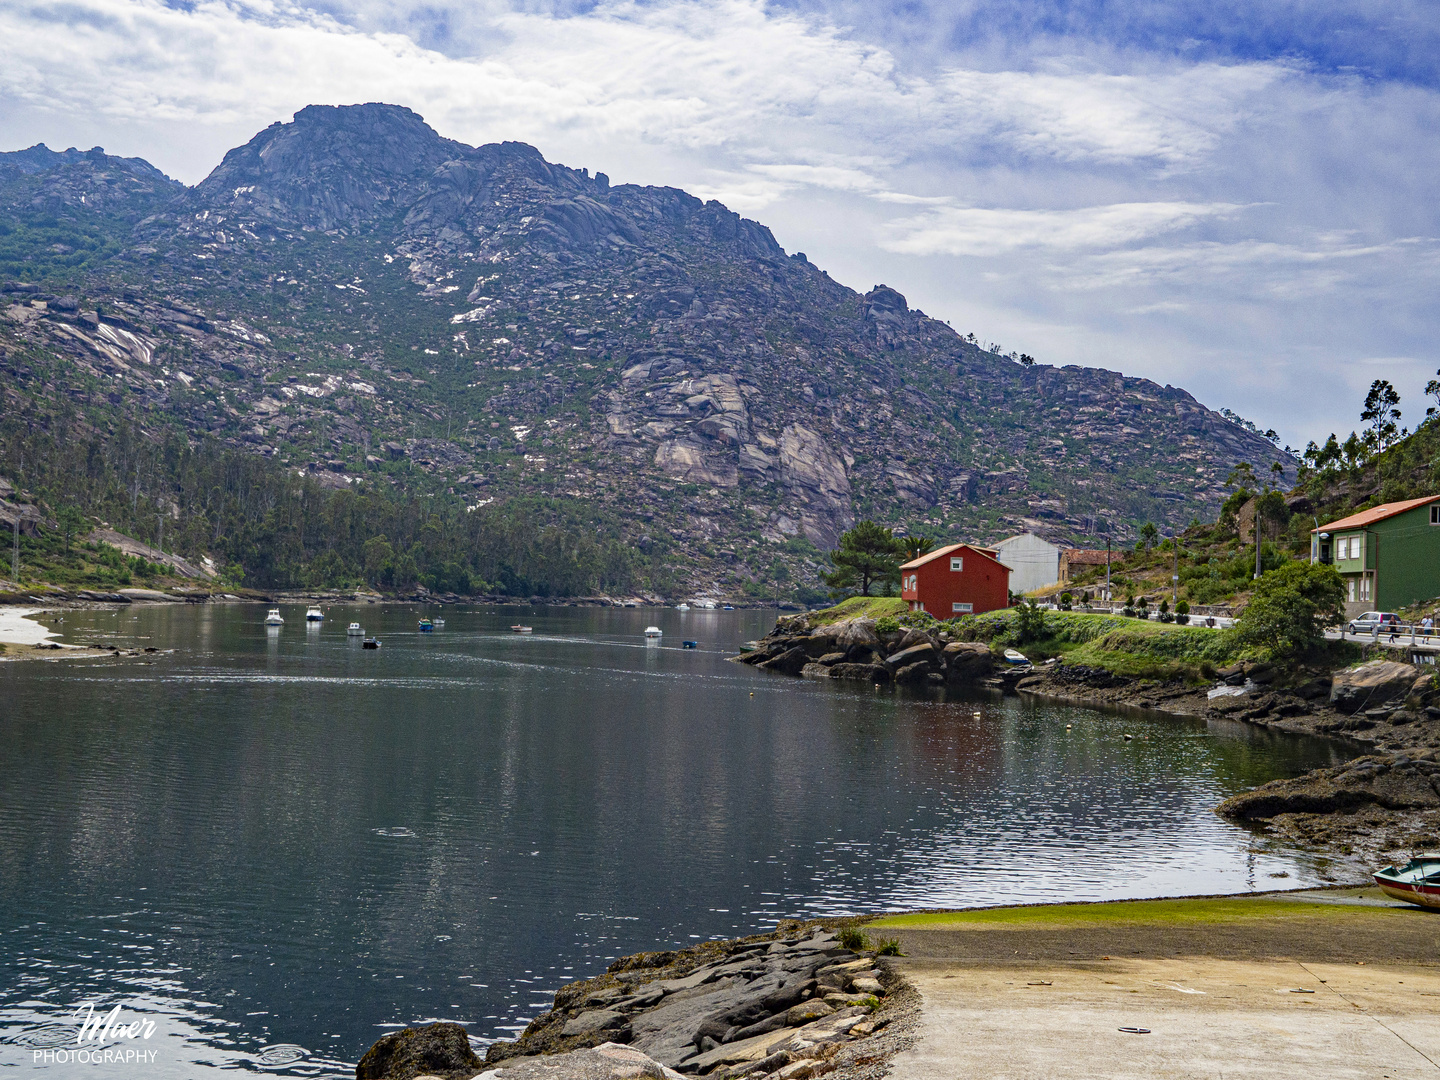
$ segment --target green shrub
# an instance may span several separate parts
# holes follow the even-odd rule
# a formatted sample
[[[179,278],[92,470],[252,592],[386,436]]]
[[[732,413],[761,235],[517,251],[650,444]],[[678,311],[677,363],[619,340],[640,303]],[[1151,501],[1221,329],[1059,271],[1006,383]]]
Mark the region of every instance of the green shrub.
[[[841,929],[838,935],[839,944],[844,948],[853,952],[860,952],[865,950],[868,944],[864,932],[852,927]]]
[[[876,633],[881,634],[893,632],[900,630],[901,626],[899,619],[893,616],[885,616],[878,620],[875,627]]]
[[[881,939],[877,942],[876,950],[877,956],[901,956],[906,955],[901,951],[899,939],[895,938]]]

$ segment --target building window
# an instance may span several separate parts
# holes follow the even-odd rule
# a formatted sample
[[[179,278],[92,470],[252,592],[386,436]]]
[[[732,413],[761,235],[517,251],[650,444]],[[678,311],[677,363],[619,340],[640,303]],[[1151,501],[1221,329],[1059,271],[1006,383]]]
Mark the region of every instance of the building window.
[[[1440,525],[1440,503],[1430,505],[1430,523],[1433,525]]]
[[[1347,583],[1347,596],[1349,602],[1356,602],[1356,583],[1354,578],[1350,578]]]
[[[973,605],[970,603],[953,602],[952,605],[952,613],[969,613],[973,611]]]
[[[954,572],[963,572],[963,557],[951,557],[950,562],[950,569]]]

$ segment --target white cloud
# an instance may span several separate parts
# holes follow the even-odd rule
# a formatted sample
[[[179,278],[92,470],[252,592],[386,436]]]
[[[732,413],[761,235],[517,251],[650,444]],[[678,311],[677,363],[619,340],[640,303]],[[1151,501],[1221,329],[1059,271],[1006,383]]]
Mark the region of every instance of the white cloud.
[[[945,206],[891,223],[891,237],[881,243],[890,251],[918,255],[962,255],[985,256],[1011,252],[1021,248],[1048,248],[1068,251],[1117,247],[1189,227],[1205,218],[1233,216],[1245,207],[1223,203],[1208,204],[1148,202],[1124,203],[1067,210],[1036,210]]]

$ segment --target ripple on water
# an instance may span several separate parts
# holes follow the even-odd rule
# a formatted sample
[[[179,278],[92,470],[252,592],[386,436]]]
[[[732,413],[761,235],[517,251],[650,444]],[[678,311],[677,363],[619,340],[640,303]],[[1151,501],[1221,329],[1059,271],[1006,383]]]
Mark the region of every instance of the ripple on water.
[[[378,828],[371,831],[377,835],[385,837],[413,837],[416,835],[413,831],[406,827],[397,826],[393,827]]]
[[[288,1065],[303,1059],[309,1056],[309,1051],[304,1047],[294,1044],[275,1044],[263,1048],[257,1056],[256,1063],[264,1067],[278,1067]]]
[[[23,1030],[16,1034],[2,1039],[0,1041],[31,1049],[53,1049],[75,1042],[77,1030],[74,1024],[49,1023],[33,1026]]]

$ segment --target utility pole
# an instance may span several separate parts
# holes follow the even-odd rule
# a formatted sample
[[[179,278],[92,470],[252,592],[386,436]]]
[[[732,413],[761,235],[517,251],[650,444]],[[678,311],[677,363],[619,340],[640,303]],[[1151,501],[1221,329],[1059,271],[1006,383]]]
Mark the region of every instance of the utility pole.
[[[1255,569],[1254,578],[1258,580],[1261,576],[1262,570],[1261,529],[1261,494],[1258,490],[1255,497],[1254,527],[1255,533]]]

